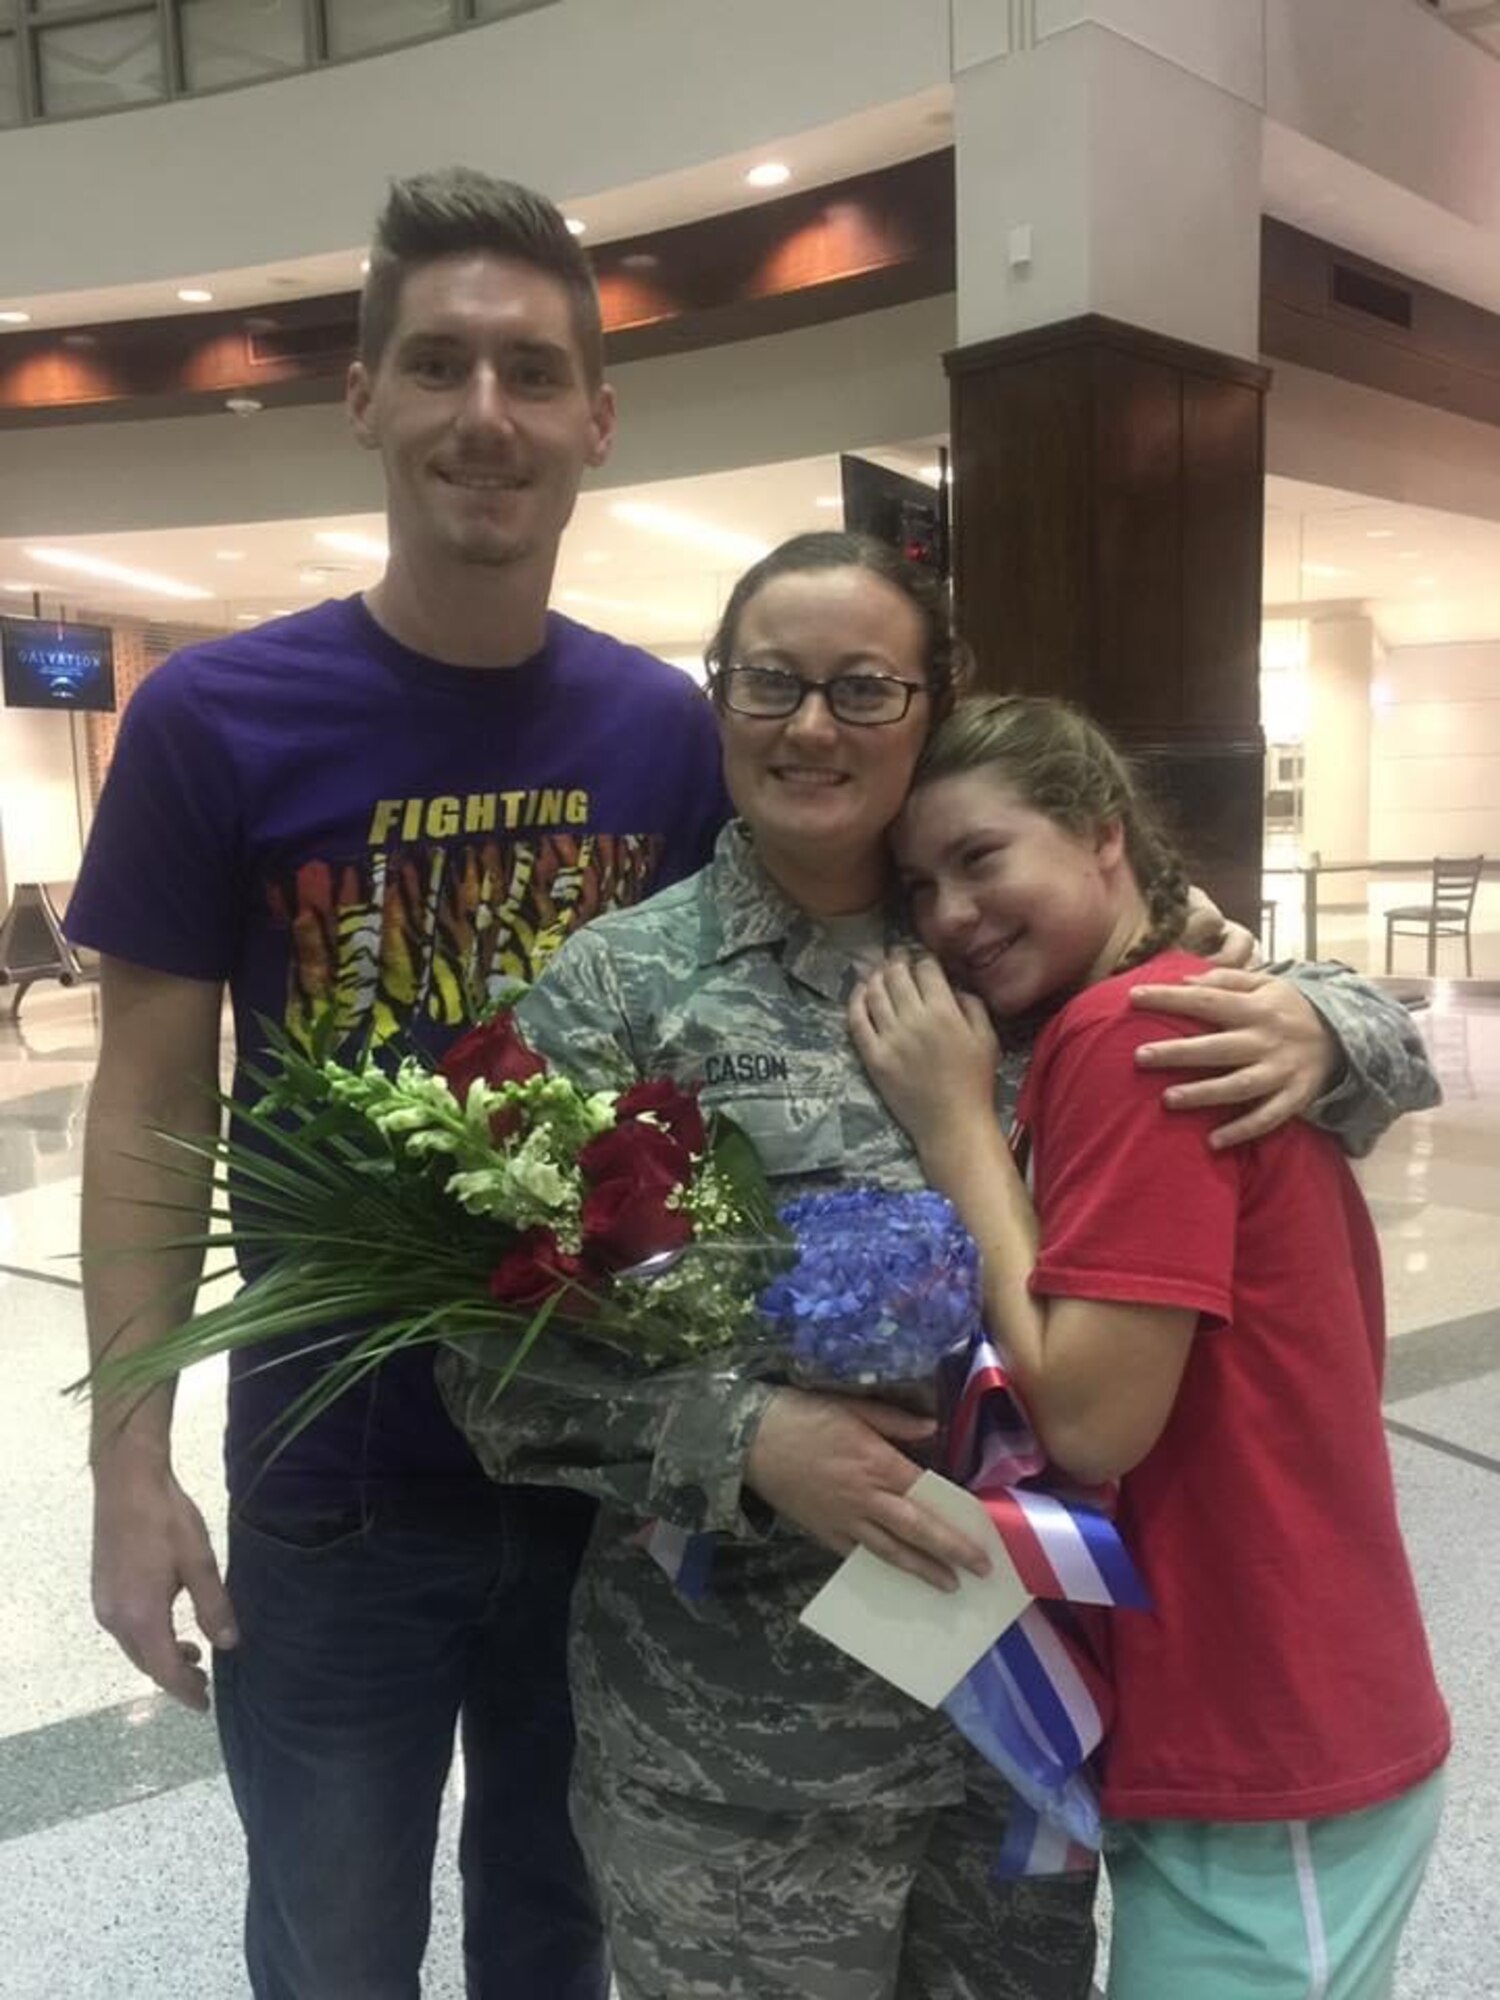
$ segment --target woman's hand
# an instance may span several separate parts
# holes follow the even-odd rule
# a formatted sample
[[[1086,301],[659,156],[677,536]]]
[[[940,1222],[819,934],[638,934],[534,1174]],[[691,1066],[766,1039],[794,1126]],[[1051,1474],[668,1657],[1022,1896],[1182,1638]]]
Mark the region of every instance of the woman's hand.
[[[1136,1052],[1136,1063],[1151,1069],[1223,1069],[1224,1075],[1169,1087],[1162,1096],[1167,1109],[1200,1109],[1252,1105],[1252,1110],[1212,1131],[1209,1144],[1219,1150],[1262,1137],[1301,1113],[1330,1087],[1342,1060],[1339,1045],[1316,1008],[1291,984],[1267,972],[1220,969],[1168,986],[1140,985],[1130,993],[1132,1006],[1202,1021],[1207,1032],[1142,1045]]]
[[[935,959],[896,954],[858,986],[847,1010],[851,1035],[861,1060],[889,1110],[908,1133],[920,1154],[950,1143],[973,1119],[994,1123],[994,1090],[1000,1047],[986,1010],[974,996],[955,993]]]
[[[894,1566],[949,1593],[958,1587],[958,1568],[983,1577],[990,1569],[989,1559],[979,1547],[941,1517],[905,1497],[921,1470],[899,1446],[921,1444],[936,1429],[931,1419],[879,1402],[780,1388],[772,1395],[746,1455],[745,1481],[770,1506],[841,1557],[860,1545]]]

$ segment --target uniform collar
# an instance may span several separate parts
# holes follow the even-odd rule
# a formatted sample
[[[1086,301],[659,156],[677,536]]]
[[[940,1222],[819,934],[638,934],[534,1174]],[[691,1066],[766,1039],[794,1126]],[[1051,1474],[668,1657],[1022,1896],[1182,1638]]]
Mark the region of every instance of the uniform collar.
[[[762,866],[745,823],[734,819],[721,831],[708,872],[700,964],[723,962],[747,950],[776,948],[788,973],[829,1000],[843,1001],[859,976],[846,951],[831,942],[822,926],[787,897]],[[902,932],[892,916],[885,920],[885,941],[888,949],[902,941]]]

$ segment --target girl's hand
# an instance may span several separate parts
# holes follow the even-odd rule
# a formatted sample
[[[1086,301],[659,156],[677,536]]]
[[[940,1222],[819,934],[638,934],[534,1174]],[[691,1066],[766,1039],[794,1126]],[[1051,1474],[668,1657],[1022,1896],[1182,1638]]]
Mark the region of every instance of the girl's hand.
[[[895,954],[855,990],[848,1009],[850,1032],[860,1058],[891,1113],[909,1134],[919,1153],[950,1141],[977,1120],[990,1127],[995,1123],[994,1089],[1001,1049],[983,1004],[974,996],[955,993],[935,958]]]

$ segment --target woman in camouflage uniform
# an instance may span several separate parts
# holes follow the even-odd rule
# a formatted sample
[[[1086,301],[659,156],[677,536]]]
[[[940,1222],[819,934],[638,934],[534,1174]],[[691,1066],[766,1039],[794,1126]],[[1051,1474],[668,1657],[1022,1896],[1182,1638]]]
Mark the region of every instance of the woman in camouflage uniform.
[[[576,1594],[571,1666],[578,1734],[574,1820],[600,1896],[623,2000],[1085,2000],[1092,1982],[1092,1878],[989,1879],[1007,1811],[1005,1789],[941,1715],[928,1712],[801,1627],[797,1614],[856,1543],[943,1586],[979,1552],[904,1496],[918,1469],[902,1448],[926,1434],[922,1420],[882,1405],[765,1384],[713,1366],[656,1380],[620,1369],[514,1382],[494,1401],[482,1354],[445,1357],[439,1368],[451,1406],[493,1478],[576,1486],[604,1503]],[[817,534],[784,545],[740,580],[708,655],[737,818],[706,871],[632,911],[603,917],[570,940],[520,1008],[528,1039],[560,1068],[598,1088],[664,1075],[701,1089],[704,1107],[728,1110],[755,1142],[778,1197],[842,1182],[897,1188],[921,1185],[914,1152],[868,1082],[844,1030],[850,989],[900,936],[888,911],[884,841],[929,728],[951,705],[954,649],[937,585],[877,543]],[[1302,972],[1302,991],[1341,1040],[1345,1074],[1334,1111],[1359,1144],[1398,1107],[1430,1100],[1430,1075],[1403,1013],[1356,980]],[[641,1546],[640,1523],[651,1518],[716,1537],[710,1591],[688,1602]],[[1308,1101],[1340,1054],[1316,1029],[1286,1073],[1308,1071],[1294,1095]],[[1286,1002],[1244,995],[1246,1022],[1282,1022]],[[1008,1104],[1019,1077],[1002,1072],[998,1094]]]

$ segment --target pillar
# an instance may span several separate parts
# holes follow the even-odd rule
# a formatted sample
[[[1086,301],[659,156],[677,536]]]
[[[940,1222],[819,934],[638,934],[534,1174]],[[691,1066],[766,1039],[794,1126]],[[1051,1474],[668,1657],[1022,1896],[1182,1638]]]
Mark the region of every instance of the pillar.
[[[1259,918],[1263,748],[1258,709],[1265,373],[1257,361],[1260,212],[1260,4],[1246,0],[954,0],[959,346],[948,358],[952,415],[955,583],[960,624],[975,651],[982,685],[1063,695],[1088,707],[1147,768],[1181,835],[1196,876],[1229,913],[1254,926]]]

